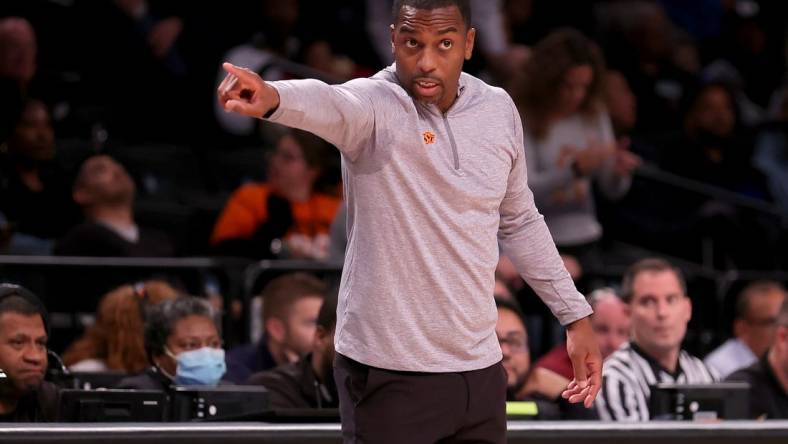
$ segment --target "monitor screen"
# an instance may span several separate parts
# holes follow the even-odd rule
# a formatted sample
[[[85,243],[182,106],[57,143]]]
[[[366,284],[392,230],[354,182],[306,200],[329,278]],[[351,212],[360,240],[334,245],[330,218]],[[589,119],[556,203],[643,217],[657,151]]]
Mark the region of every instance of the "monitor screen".
[[[747,419],[749,415],[749,384],[745,383],[689,384],[661,383],[651,387],[650,408],[651,419],[661,420],[703,420],[726,419]]]
[[[58,414],[58,420],[62,422],[160,422],[165,420],[168,409],[166,394],[162,391],[148,390],[93,390],[65,389],[60,392],[60,400]]]

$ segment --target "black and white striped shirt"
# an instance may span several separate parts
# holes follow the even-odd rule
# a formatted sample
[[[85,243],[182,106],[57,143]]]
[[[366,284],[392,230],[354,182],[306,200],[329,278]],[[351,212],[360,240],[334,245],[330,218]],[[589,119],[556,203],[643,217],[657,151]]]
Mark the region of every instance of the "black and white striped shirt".
[[[601,420],[634,421],[650,420],[649,404],[650,386],[663,382],[670,383],[703,384],[716,382],[718,378],[714,372],[708,369],[702,361],[683,350],[679,352],[678,365],[675,373],[671,373],[646,354],[635,343],[627,343],[604,361],[602,388],[596,400],[596,406]]]

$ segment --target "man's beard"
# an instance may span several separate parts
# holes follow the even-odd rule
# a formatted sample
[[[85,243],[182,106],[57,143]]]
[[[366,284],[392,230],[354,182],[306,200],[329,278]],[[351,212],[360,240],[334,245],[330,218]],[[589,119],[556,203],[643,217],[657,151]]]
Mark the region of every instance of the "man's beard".
[[[512,385],[507,384],[507,399],[511,400],[515,400],[524,386],[530,374],[530,370],[523,374],[518,377]]]

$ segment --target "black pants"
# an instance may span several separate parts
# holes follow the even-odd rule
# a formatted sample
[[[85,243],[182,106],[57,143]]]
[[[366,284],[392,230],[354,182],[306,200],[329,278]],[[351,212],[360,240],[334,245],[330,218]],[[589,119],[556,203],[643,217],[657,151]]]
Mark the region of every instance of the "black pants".
[[[383,443],[409,444],[456,443],[506,443],[505,399],[507,378],[505,370],[500,362],[485,369],[454,373],[421,373],[384,370],[362,364],[337,353],[334,363],[334,373],[339,395],[343,440],[345,444],[354,443],[374,444]]]

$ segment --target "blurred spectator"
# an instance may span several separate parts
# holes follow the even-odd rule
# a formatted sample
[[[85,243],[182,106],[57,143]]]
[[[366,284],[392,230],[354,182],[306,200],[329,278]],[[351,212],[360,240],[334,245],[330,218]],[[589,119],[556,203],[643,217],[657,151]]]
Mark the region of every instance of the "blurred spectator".
[[[135,184],[123,166],[109,156],[97,155],[86,160],[81,167],[73,188],[73,200],[82,207],[86,221],[70,230],[55,246],[55,254],[67,256],[151,257],[166,257],[174,255],[174,249],[171,242],[165,234],[137,225],[134,219],[134,210]]]
[[[544,368],[531,368],[527,335],[522,313],[516,302],[495,297],[498,315],[496,331],[503,355],[503,365],[507,374],[507,400],[531,402],[537,406],[536,419],[547,420],[572,419],[596,419],[596,413],[579,404],[571,404],[560,396],[570,381]]]
[[[773,342],[780,308],[786,296],[785,290],[779,282],[769,281],[761,281],[749,285],[739,294],[736,304],[733,328],[734,337],[728,340],[708,355],[704,361],[707,366],[717,372],[722,379],[737,370],[749,366],[754,363],[766,353]]]
[[[37,100],[27,100],[23,107],[23,112],[7,144],[0,147],[0,211],[5,215],[13,232],[32,236],[39,239],[38,246],[31,253],[44,254],[51,249],[51,240],[60,236],[78,220],[77,209],[68,193],[71,181],[63,170],[54,160],[56,152],[54,134],[49,113],[45,105]]]
[[[681,348],[692,313],[692,304],[686,293],[686,284],[680,270],[662,259],[644,259],[632,265],[624,275],[622,283],[622,298],[630,309],[632,326],[632,340],[610,355],[604,364],[602,388],[596,400],[596,405],[602,420],[633,421],[645,421],[651,418],[649,408],[650,386],[662,382],[693,384],[713,383],[718,377],[711,371],[698,359]]]
[[[536,46],[526,67],[524,77],[514,86],[525,125],[525,143],[528,171],[528,181],[540,210],[560,251],[576,257],[583,268],[594,262],[597,247],[596,242],[602,237],[602,228],[596,217],[592,188],[595,183],[608,199],[618,199],[626,193],[631,181],[631,171],[637,166],[639,159],[622,146],[616,144],[609,116],[604,107],[603,87],[605,80],[604,64],[599,48],[576,30],[564,29],[552,33]]]
[[[738,69],[725,60],[717,60],[704,67],[700,76],[705,83],[717,83],[725,85],[729,88],[737,110],[738,118],[741,126],[749,129],[755,127],[764,121],[765,115],[764,109],[749,98],[744,90],[744,82]]]
[[[674,233],[667,234],[674,225],[679,225],[673,219],[679,219],[685,224],[686,214],[676,212],[673,200],[676,190],[646,179],[634,177],[630,190],[624,198],[615,202],[597,201],[599,205],[597,209],[599,217],[608,234],[614,239],[662,251],[671,251],[666,244],[673,243],[685,244],[678,241]],[[630,150],[642,158],[645,163],[659,164],[662,154],[658,145],[653,143],[650,139],[635,132],[639,116],[638,99],[633,92],[628,81],[620,71],[608,70],[606,74],[605,91],[605,100],[617,142],[621,146],[629,146]]]
[[[628,308],[613,290],[609,288],[602,288],[594,291],[588,295],[588,301],[594,311],[591,317],[591,322],[597,338],[603,359],[605,359],[618,349],[629,340],[630,330],[630,317]],[[537,361],[533,367],[547,369],[569,380],[573,378],[574,373],[571,361],[567,353],[566,343],[562,342]]]
[[[177,291],[165,282],[153,280],[120,287],[105,295],[100,302],[96,315],[96,321],[83,336],[71,345],[62,355],[63,362],[71,371],[88,372],[116,371],[133,374],[140,373],[150,365],[145,352],[144,339],[144,327],[145,311],[148,307],[178,296]]]
[[[0,104],[0,146],[6,142],[22,112],[23,104],[23,98],[27,96],[30,83],[36,73],[37,44],[35,32],[32,26],[26,19],[18,17],[8,17],[0,19]]]
[[[246,383],[265,386],[269,390],[270,408],[275,409],[302,408],[337,408],[339,402],[333,374],[334,348],[334,336],[336,321],[337,299],[336,294],[325,298],[319,312],[311,352],[297,362],[281,365],[271,370],[252,375]]]
[[[173,299],[169,299],[150,307],[146,314],[145,327],[145,349],[151,366],[142,374],[124,379],[119,383],[118,388],[148,390],[168,390],[171,385],[193,385],[216,386],[220,381],[226,370],[224,352],[219,328],[220,324],[218,315],[207,301],[193,296],[183,296]]]
[[[697,52],[689,39],[680,39],[676,28],[669,20],[659,3],[648,1],[629,1],[625,2],[600,2],[596,4],[595,16],[599,25],[609,64],[622,72],[629,81],[639,103],[640,117],[637,122],[637,133],[648,133],[679,128],[677,116],[679,104],[686,88],[695,83],[695,73],[689,71],[699,67]]]
[[[293,273],[278,277],[268,283],[262,293],[262,316],[264,327],[263,337],[256,343],[235,348],[229,352],[227,358],[228,368],[227,379],[236,383],[242,383],[248,379],[251,374],[271,369],[277,366],[296,362],[313,350],[316,324],[320,307],[325,297],[326,287],[324,283],[315,277],[304,273]]]
[[[29,291],[16,285],[0,284],[0,369],[4,375],[0,382],[0,422],[47,422],[56,420],[58,392],[57,386],[43,380],[48,362],[47,350],[48,328],[48,318],[46,310],[40,300]]]
[[[686,98],[686,113],[684,117],[684,130],[677,140],[670,140],[665,143],[663,165],[665,169],[680,175],[756,198],[765,199],[769,196],[763,178],[750,164],[752,153],[752,142],[740,128],[732,92],[726,85],[711,82],[689,93]]]
[[[775,339],[768,352],[756,362],[748,367],[737,371],[728,377],[727,381],[739,381],[748,383],[750,387],[750,414],[753,419],[788,419],[788,299],[784,299],[776,321]]]
[[[617,140],[628,136],[634,128],[637,122],[637,99],[631,89],[627,80],[620,71],[613,70],[608,70],[605,74],[605,81],[604,85],[605,95],[605,104],[611,120],[613,132]]]
[[[784,2],[755,0],[727,2],[729,6],[726,12],[723,31],[718,52],[719,59],[730,62],[741,75],[745,94],[762,107],[766,105],[772,93],[784,81],[785,71],[785,33],[788,20],[788,8]]]
[[[37,44],[35,31],[31,25],[25,18],[15,17],[0,18],[0,78],[14,80],[22,92],[26,91],[36,72]]]
[[[336,153],[327,142],[305,131],[291,130],[281,137],[270,159],[267,182],[244,185],[233,193],[215,224],[211,240],[216,252],[223,255],[259,258],[284,257],[318,259],[327,259],[330,226],[341,203],[340,199],[320,191],[319,186],[328,161],[328,155]]]
[[[751,137],[738,126],[737,114],[730,89],[722,84],[712,83],[703,85],[685,98],[687,111],[684,117],[684,129],[681,134],[668,137],[662,141],[662,168],[675,174],[752,198],[762,200],[770,200],[766,179],[751,163],[753,149]],[[698,239],[708,239],[715,251],[707,253],[707,261],[724,266],[732,266],[744,269],[772,268],[782,253],[771,247],[777,244],[781,233],[775,224],[741,208],[721,197],[694,192],[673,195],[672,203],[675,214],[682,214],[689,245],[698,245]],[[764,246],[761,251],[753,251],[752,245]]]

